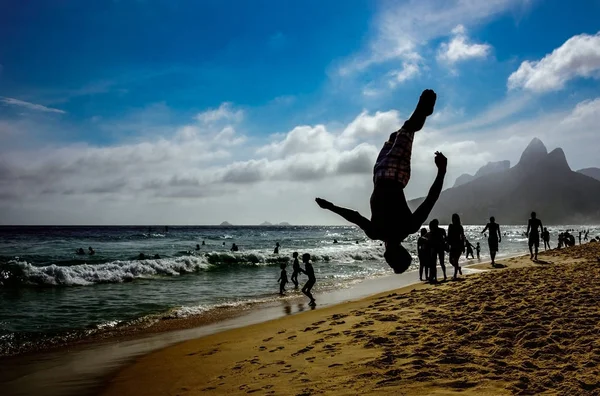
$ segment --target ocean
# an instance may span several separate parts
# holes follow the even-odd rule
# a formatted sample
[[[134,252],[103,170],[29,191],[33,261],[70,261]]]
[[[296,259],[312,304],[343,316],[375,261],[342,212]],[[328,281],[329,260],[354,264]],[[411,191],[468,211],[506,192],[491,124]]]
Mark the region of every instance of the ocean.
[[[360,230],[352,226],[138,226],[69,227],[64,226],[0,226],[0,355],[18,353],[20,345],[41,342],[53,337],[83,337],[87,334],[151,320],[205,315],[226,307],[246,306],[300,296],[291,283],[287,286],[288,294],[281,298],[277,281],[282,263],[288,264],[288,277],[291,276],[291,256],[294,251],[311,254],[317,278],[315,293],[350,287],[361,280],[393,274],[383,259],[383,248],[378,241],[369,241]],[[498,258],[524,253],[528,250],[523,226],[504,226],[501,231],[504,235]],[[481,242],[481,261],[490,260],[486,241],[481,232],[483,226],[464,226],[470,243]],[[590,235],[598,235],[600,227],[580,226],[549,226],[554,247],[558,232],[568,229],[592,229]],[[414,257],[411,271],[419,268],[416,256],[416,235],[411,235],[404,244]],[[96,251],[94,255],[76,255],[76,249],[82,248],[87,252],[90,246]],[[282,244],[278,254],[273,253],[276,241]],[[230,252],[232,242],[239,246],[239,252]],[[302,274],[299,278],[301,284],[307,280]],[[144,253],[147,259],[139,259],[139,253]],[[452,267],[447,263],[449,277]]]

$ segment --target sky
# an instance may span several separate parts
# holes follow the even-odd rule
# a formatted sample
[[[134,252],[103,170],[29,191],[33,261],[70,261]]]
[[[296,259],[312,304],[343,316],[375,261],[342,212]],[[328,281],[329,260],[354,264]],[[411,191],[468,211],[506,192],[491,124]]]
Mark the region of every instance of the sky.
[[[76,0],[19,2],[0,0],[0,224],[155,224],[184,225],[232,223],[346,224],[333,214],[319,209],[313,199],[318,196],[368,215],[374,161],[385,139],[409,117],[423,89],[432,88],[439,94],[435,112],[414,139],[411,180],[405,191],[409,199],[425,195],[435,176],[434,151],[442,151],[448,158],[447,189],[461,173],[474,173],[489,161],[510,160],[513,166],[532,138],[539,137],[549,149],[563,147],[572,170],[600,166],[600,0],[414,0],[402,1],[332,0],[328,1],[220,0]]]

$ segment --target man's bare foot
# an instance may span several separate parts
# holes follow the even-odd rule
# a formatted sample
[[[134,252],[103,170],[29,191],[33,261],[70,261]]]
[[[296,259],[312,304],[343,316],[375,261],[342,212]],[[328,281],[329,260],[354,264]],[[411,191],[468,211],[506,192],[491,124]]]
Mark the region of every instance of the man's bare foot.
[[[437,96],[433,90],[428,89],[424,90],[419,99],[419,101],[413,113],[409,119],[404,123],[403,128],[412,132],[416,132],[422,129],[424,125],[426,118],[433,113],[434,108]]]
[[[330,202],[326,200],[319,198],[315,198],[316,203],[322,208],[325,209],[331,209],[333,206],[334,205]]]

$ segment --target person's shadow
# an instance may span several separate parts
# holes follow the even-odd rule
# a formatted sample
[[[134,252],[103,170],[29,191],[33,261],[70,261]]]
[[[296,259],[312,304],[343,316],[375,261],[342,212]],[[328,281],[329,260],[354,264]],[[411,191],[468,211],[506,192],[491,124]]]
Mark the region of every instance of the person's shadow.
[[[534,260],[533,259],[534,263],[544,265],[553,264],[553,262],[537,259],[538,260]]]
[[[500,269],[503,268],[507,268],[507,265],[499,263],[496,263],[491,266],[494,268]]]

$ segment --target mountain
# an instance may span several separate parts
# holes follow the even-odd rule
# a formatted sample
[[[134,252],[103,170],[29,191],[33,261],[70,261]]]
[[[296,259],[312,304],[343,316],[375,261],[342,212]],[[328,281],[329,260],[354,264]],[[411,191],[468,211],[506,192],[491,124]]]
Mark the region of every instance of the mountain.
[[[463,174],[456,179],[454,186],[455,187],[465,184],[474,180],[480,177],[495,173],[501,172],[510,168],[510,161],[504,160],[505,161],[489,162],[483,166],[477,171],[475,175]]]
[[[290,226],[291,224],[287,222],[282,222],[277,225],[281,226]]]
[[[491,215],[501,224],[525,224],[531,211],[536,211],[543,222],[549,224],[584,224],[592,222],[600,222],[600,181],[571,170],[562,149],[558,148],[549,153],[542,141],[536,138],[525,149],[519,161],[514,167],[479,177],[467,183],[443,191],[429,218],[438,218],[442,224],[448,224],[453,213],[459,213],[464,224],[485,224]],[[414,209],[422,202],[423,197],[409,202],[410,207]]]
[[[225,221],[221,223],[220,226],[232,226],[232,224],[228,223],[230,222]]]
[[[271,223],[267,221],[264,222],[259,225],[262,226],[272,226],[272,223]]]
[[[596,168],[592,167],[593,168],[586,168],[578,170],[577,173],[579,173],[593,178],[597,180],[600,180],[600,168]]]

